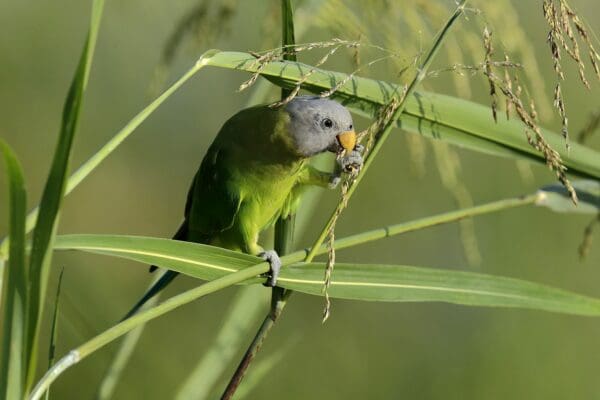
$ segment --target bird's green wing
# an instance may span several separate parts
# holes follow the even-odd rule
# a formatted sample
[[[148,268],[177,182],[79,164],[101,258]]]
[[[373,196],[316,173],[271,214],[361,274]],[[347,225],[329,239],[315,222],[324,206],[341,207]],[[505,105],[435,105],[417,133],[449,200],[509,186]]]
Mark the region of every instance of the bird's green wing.
[[[231,227],[239,210],[241,202],[241,193],[229,184],[231,172],[228,165],[227,149],[214,144],[208,151],[196,175],[189,191],[185,211],[185,216],[188,227],[188,240],[200,242],[205,242],[218,233]]]

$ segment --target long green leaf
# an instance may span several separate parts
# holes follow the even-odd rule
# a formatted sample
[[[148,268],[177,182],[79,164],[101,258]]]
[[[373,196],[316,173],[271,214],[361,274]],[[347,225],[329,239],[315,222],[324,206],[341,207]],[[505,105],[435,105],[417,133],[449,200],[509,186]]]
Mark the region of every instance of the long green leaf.
[[[330,297],[356,300],[406,302],[437,301],[464,305],[498,307],[514,307],[590,316],[600,316],[600,299],[583,296],[547,286],[521,280],[475,273],[398,265],[378,265],[337,263],[330,291]],[[321,295],[324,263],[312,263],[305,265],[293,265],[286,269],[281,285],[313,295]]]
[[[523,132],[523,125],[517,120],[501,120],[494,122],[489,108],[469,101],[454,97],[422,91],[409,97],[399,124],[405,130],[432,138],[444,140],[450,143],[473,150],[495,155],[521,158],[545,164],[543,156],[530,146]],[[260,66],[255,57],[248,53],[234,52],[217,52],[205,60],[208,65],[254,73],[259,71],[262,76],[283,87],[293,87],[302,79],[304,89],[316,93],[321,93],[343,82],[332,96],[357,112],[373,117],[380,106],[388,103],[396,88],[394,84],[345,74],[316,68],[301,63],[288,61],[274,61]],[[543,130],[544,135],[549,143],[561,156],[565,164],[573,174],[600,179],[600,154],[584,146],[573,143],[569,152],[565,148],[564,142],[560,136],[547,130]]]
[[[343,277],[337,276],[334,282],[338,282],[336,294],[344,298],[378,299],[390,301],[446,301],[461,304],[488,306],[501,306],[530,308],[581,315],[595,316],[600,315],[600,300],[571,293],[558,289],[517,280],[470,273],[399,266],[369,266],[344,264],[344,270],[348,272]],[[187,264],[186,268],[176,269],[181,272],[193,270],[195,276],[212,275],[236,269],[230,264],[244,262],[241,258],[233,256],[231,251],[190,243],[184,243],[190,251],[182,255],[167,244],[168,240],[128,237],[124,241],[124,237],[84,235],[61,236],[56,244],[62,249],[74,249],[96,252],[134,259],[140,258],[145,265],[152,258],[155,265],[162,265],[169,260],[179,265]],[[139,326],[176,308],[208,294],[235,284],[258,281],[258,275],[268,272],[268,263],[262,262],[230,273],[169,299],[155,307],[135,315],[121,322],[70,352],[55,364],[38,383],[32,392],[30,399],[37,400],[63,372],[100,348]],[[314,292],[315,280],[309,276],[311,270],[322,270],[323,265],[311,264],[307,269],[305,265],[297,265],[298,272],[285,273],[282,277],[290,287],[295,285],[310,293]],[[194,257],[194,253],[210,255],[209,259]],[[135,241],[144,246],[126,248]],[[283,258],[284,265],[293,256],[289,255]],[[299,273],[301,278],[293,277],[293,273]],[[177,246],[182,243],[170,241]],[[385,295],[377,295],[381,290]],[[257,262],[262,259],[253,257]]]
[[[600,300],[541,285],[520,280],[466,272],[406,266],[371,265],[338,263],[329,294],[334,298],[376,301],[440,301],[465,305],[527,308],[579,315],[600,316]],[[127,236],[89,235],[65,235],[57,238],[55,249],[71,249],[115,256],[166,267],[194,277],[206,280],[214,280],[257,264],[262,260],[259,258],[211,246],[153,238]],[[278,283],[281,287],[315,295],[322,295],[324,263],[298,263],[283,269]],[[259,282],[259,277],[245,282]],[[286,256],[281,259],[286,265]]]
[[[55,250],[81,250],[99,254],[114,255],[141,262],[171,269],[190,276],[207,280],[212,280],[263,261],[261,258],[213,246],[173,240],[147,237],[118,235],[61,235],[57,236],[54,246]]]
[[[27,386],[32,383],[36,368],[36,350],[45,295],[48,282],[52,243],[56,228],[58,215],[66,184],[69,160],[73,141],[77,128],[84,95],[88,80],[104,3],[104,0],[94,0],[92,8],[90,27],[80,59],[64,105],[60,133],[49,175],[41,198],[39,215],[33,234],[30,261],[29,290],[29,298],[27,314],[28,318],[26,330],[26,334]]]
[[[0,307],[0,312],[2,316],[1,334],[2,338],[2,355],[0,367],[0,399],[22,399],[25,387],[26,369],[24,348],[27,294],[26,290],[27,274],[25,252],[25,228],[26,194],[22,169],[14,153],[4,141],[0,140],[0,152],[4,158],[8,180],[8,213],[10,242],[7,266],[0,271],[4,276],[2,280],[2,293]]]
[[[283,59],[289,61],[297,61],[296,52],[292,49],[295,44],[294,21],[291,0],[281,0],[282,26],[282,46],[287,49],[283,55]],[[274,228],[274,246],[279,255],[283,255],[289,253],[293,246],[296,215],[292,214],[285,218],[278,218]],[[286,87],[281,87],[281,99],[282,101],[291,94],[291,90]],[[273,301],[278,301],[282,295],[279,289],[273,289]]]

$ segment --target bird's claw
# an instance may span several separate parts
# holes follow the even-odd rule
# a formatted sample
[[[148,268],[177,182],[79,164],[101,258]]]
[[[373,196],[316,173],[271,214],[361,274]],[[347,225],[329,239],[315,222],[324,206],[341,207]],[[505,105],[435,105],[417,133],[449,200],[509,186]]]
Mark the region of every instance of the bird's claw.
[[[340,158],[339,162],[340,168],[341,166],[342,171],[349,173],[355,171],[359,171],[363,164],[362,150],[363,151],[365,147],[361,145],[357,145],[354,150],[353,150],[348,154]]]
[[[275,287],[281,268],[282,264],[280,258],[275,250],[270,250],[262,252],[259,256],[270,264],[270,268],[267,280],[264,285],[268,287]]]

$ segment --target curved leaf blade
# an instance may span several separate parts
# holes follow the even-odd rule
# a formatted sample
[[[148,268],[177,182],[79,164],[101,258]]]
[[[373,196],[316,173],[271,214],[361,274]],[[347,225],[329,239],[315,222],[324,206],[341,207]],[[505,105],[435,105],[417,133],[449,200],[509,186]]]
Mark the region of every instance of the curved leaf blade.
[[[201,244],[166,239],[136,236],[114,235],[97,235],[79,234],[77,235],[63,235],[57,236],[54,248],[58,250],[80,250],[98,254],[111,255],[174,270],[193,277],[205,280],[213,280],[244,268],[264,262],[261,258],[217,247]]]
[[[2,356],[0,362],[0,398],[22,398],[25,389],[26,369],[25,333],[26,325],[27,290],[27,271],[25,251],[25,228],[26,196],[25,185],[21,165],[12,150],[4,141],[0,140],[0,150],[5,162],[8,181],[8,206],[9,234],[10,242],[8,250],[8,259],[6,267],[0,268],[1,295],[0,300],[0,314],[2,318],[0,334],[2,342]]]
[[[28,320],[26,328],[27,386],[32,385],[36,370],[38,341],[46,291],[48,283],[52,243],[55,236],[59,212],[67,183],[68,169],[72,146],[77,129],[84,96],[88,82],[104,4],[104,0],[94,0],[92,4],[91,20],[84,46],[64,104],[60,131],[49,175],[43,191],[37,220],[33,233],[29,272],[29,298],[27,314]]]
[[[345,299],[374,301],[409,302],[432,301],[474,306],[503,307],[512,307],[541,310],[578,315],[596,316],[600,315],[600,299],[591,298],[548,286],[516,279],[468,272],[399,265],[378,265],[337,263],[329,291],[330,296]],[[319,263],[292,265],[283,272],[279,282],[282,286],[313,295],[321,295],[325,264]]]
[[[497,124],[492,119],[489,107],[458,98],[429,92],[418,92],[408,98],[399,126],[405,130],[435,139],[441,139],[453,144],[473,150],[495,155],[522,158],[541,163],[545,163],[543,156],[530,146],[523,132],[524,126],[517,120],[499,120]],[[316,93],[321,93],[343,82],[332,96],[356,112],[370,116],[374,116],[379,107],[389,102],[397,86],[387,82],[374,80],[321,69],[297,62],[285,61],[275,61],[259,66],[255,57],[248,53],[234,52],[216,52],[202,61],[207,65],[260,74],[279,86],[290,88],[302,80],[304,89]],[[563,139],[557,134],[543,129],[544,135],[548,142],[560,155],[570,172],[585,177],[600,179],[600,154],[591,149],[573,142],[570,151],[566,150]]]
[[[584,296],[543,285],[516,279],[459,271],[397,265],[374,265],[337,263],[329,293],[329,297],[369,301],[413,302],[445,302],[463,305],[497,307],[512,307],[588,316],[600,316],[600,299]],[[254,265],[261,262],[260,258],[215,247],[192,243],[145,237],[101,235],[67,235],[57,237],[55,248],[59,250],[78,250],[121,257],[149,264],[153,263],[201,279],[212,280]],[[283,269],[278,282],[281,287],[315,295],[322,295],[324,263],[297,263]],[[258,277],[244,283],[260,282]]]

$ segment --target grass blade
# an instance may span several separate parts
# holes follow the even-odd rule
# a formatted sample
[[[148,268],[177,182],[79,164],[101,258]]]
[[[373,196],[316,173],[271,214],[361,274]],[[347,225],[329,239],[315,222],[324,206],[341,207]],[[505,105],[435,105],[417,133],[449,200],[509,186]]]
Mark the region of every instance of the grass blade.
[[[58,236],[54,246],[55,250],[84,250],[88,252],[107,255],[118,255],[125,258],[170,269],[191,276],[208,280],[212,280],[256,264],[263,260],[258,257],[217,247],[196,243],[157,238],[117,235],[62,235]]]
[[[291,0],[281,0],[282,8],[282,44],[284,48],[287,48],[283,55],[283,59],[287,61],[297,61],[297,55],[293,48],[296,42],[295,39],[295,34],[293,10],[291,3]],[[292,91],[288,88],[283,87],[281,93],[281,100],[285,99]]]
[[[274,246],[279,255],[284,255],[292,251],[295,226],[296,215],[292,214],[285,218],[278,218],[275,225],[274,232]],[[289,61],[297,61],[296,53],[293,49],[295,41],[293,11],[291,3],[291,0],[281,0],[282,10],[282,43],[283,47],[288,49],[283,55],[283,59]],[[281,299],[282,294],[280,289],[273,288],[273,304]],[[281,92],[281,100],[283,101],[293,92],[288,88],[282,87]]]
[[[194,75],[205,66],[204,57],[209,57],[215,52],[211,50],[207,52],[199,58],[198,62],[191,68],[172,85],[141,111],[136,115],[89,159],[74,172],[68,179],[64,193],[65,196],[73,190],[119,146],[167,99]],[[34,227],[37,221],[39,213],[39,206],[28,214],[26,220],[26,232],[30,232]],[[0,246],[0,261],[5,258],[4,253],[8,244],[8,240],[3,240]]]
[[[1,333],[2,339],[2,355],[0,367],[0,399],[22,399],[25,387],[26,365],[24,346],[26,319],[27,290],[26,292],[27,270],[25,252],[25,228],[26,194],[22,169],[16,157],[11,149],[4,141],[0,140],[0,151],[4,159],[8,180],[9,208],[8,206],[9,232],[10,242],[7,265],[2,272],[4,274],[1,303],[2,327]]]
[[[144,260],[149,263],[177,268],[185,274],[193,275],[195,266],[207,267],[207,270],[213,270],[228,273],[256,262],[257,258],[252,256],[216,247],[199,244],[164,239],[133,236],[76,234],[58,236],[55,245],[56,250],[79,250],[104,254],[119,254],[124,257],[139,261]],[[415,220],[392,225],[355,234],[344,238],[336,239],[334,243],[335,250],[339,250],[405,233],[451,222],[455,222],[467,217],[472,217],[514,208],[533,205],[540,201],[542,197],[539,192],[531,195],[515,198],[504,199],[464,209],[452,211]],[[304,260],[309,249],[304,249],[282,257],[286,265]],[[328,251],[327,246],[322,245],[314,255],[321,255]],[[204,258],[202,262],[194,261],[196,257]],[[212,277],[221,276],[217,271]],[[228,266],[219,266],[220,261]],[[182,258],[181,254],[187,255]]]
[[[406,107],[398,124],[403,129],[435,139],[440,139],[459,146],[488,154],[524,159],[540,163],[545,163],[543,156],[530,146],[523,132],[523,125],[517,120],[499,120],[497,124],[492,119],[489,107],[458,98],[444,95],[421,91],[415,93],[407,99]],[[207,64],[212,66],[260,74],[279,86],[291,88],[303,79],[303,88],[314,93],[319,93],[340,85],[332,96],[356,112],[372,117],[381,106],[388,103],[396,89],[396,85],[387,82],[353,76],[342,73],[315,68],[305,64],[287,61],[274,61],[261,65],[252,54],[238,52],[215,52],[213,56],[207,59]],[[571,173],[600,180],[600,154],[591,149],[573,142],[570,152],[566,151],[561,135],[543,129],[544,135],[550,145],[558,152]]]
[[[337,264],[335,278],[332,282],[330,297],[335,298],[375,301],[440,301],[458,304],[477,306],[514,307],[543,310],[579,315],[600,316],[600,300],[520,280],[466,272],[397,265]],[[240,272],[260,262],[260,258],[215,247],[191,243],[151,238],[96,235],[61,236],[57,242],[57,248],[74,249],[126,258],[145,264],[154,263],[200,279],[209,280],[219,279]],[[315,295],[322,295],[324,263],[297,263],[282,269],[278,284],[284,288]],[[283,265],[290,265],[289,259],[296,255],[282,256]],[[245,283],[258,283],[262,278],[248,279]]]
[[[36,366],[36,351],[45,295],[48,282],[52,243],[57,224],[57,219],[66,184],[68,167],[73,141],[77,128],[84,95],[88,80],[104,3],[104,0],[94,0],[92,8],[90,27],[77,69],[67,96],[63,110],[62,122],[58,141],[50,171],[42,196],[40,204],[39,216],[33,233],[30,265],[29,286],[28,290],[29,298],[27,314],[28,318],[26,333],[27,387],[33,382]]]
[[[331,285],[330,296],[345,299],[373,301],[409,302],[424,301],[445,302],[462,305],[496,307],[511,307],[549,311],[584,316],[600,316],[600,299],[580,295],[547,286],[516,279],[467,272],[398,265],[380,265],[340,263],[336,265],[336,275]],[[281,285],[302,292],[315,295],[322,295],[323,274],[324,263],[293,264],[282,275]]]

